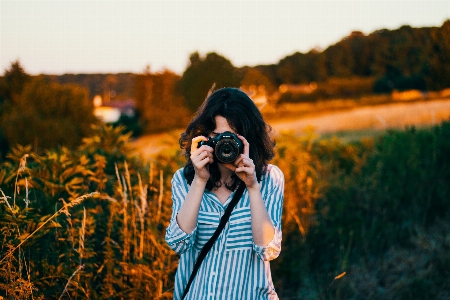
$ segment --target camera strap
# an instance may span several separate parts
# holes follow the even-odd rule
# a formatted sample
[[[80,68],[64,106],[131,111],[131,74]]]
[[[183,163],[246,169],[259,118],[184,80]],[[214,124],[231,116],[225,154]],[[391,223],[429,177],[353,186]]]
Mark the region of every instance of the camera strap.
[[[245,189],[245,183],[241,182],[232,199],[225,211],[223,216],[221,217],[220,222],[217,228],[212,236],[207,242],[202,249],[200,253],[194,266],[193,272],[191,274],[181,299],[184,299],[187,294],[194,279],[197,273],[202,262],[210,250],[224,228],[230,217],[232,211],[239,201]]]

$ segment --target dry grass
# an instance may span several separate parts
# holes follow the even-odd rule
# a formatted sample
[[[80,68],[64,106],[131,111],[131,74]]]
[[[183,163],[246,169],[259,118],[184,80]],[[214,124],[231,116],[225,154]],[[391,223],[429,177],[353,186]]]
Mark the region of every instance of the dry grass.
[[[284,131],[291,131],[297,134],[301,134],[305,127],[311,126],[319,133],[329,133],[343,131],[349,131],[369,129],[370,130],[383,130],[391,128],[403,128],[406,126],[420,126],[437,124],[450,118],[450,100],[433,100],[431,101],[405,103],[395,103],[366,107],[361,107],[340,111],[333,111],[329,113],[292,120],[285,120],[281,119],[272,121],[271,125],[278,133]]]
[[[268,111],[262,111],[269,116],[268,120],[277,134],[286,131],[291,131],[298,135],[303,133],[306,127],[311,127],[319,134],[330,134],[345,131],[378,130],[385,130],[391,128],[403,128],[407,126],[425,126],[439,123],[450,118],[450,99],[443,99],[396,103],[387,103],[386,96],[379,96],[379,98],[367,100],[363,99],[358,100],[337,100],[321,101],[314,103],[286,104],[279,108],[277,114],[284,117],[276,117]],[[178,148],[178,140],[182,130],[178,129],[167,133],[143,136],[132,142],[133,146],[146,157],[154,156],[160,152]],[[363,106],[367,103],[373,104],[370,106]]]
[[[0,299],[6,295],[8,299],[41,299],[42,293],[48,293],[39,286],[42,274],[39,269],[43,265],[48,269],[47,261],[31,260],[25,256],[24,250],[30,251],[30,245],[42,237],[42,233],[51,225],[59,230],[58,247],[64,247],[66,241],[69,248],[74,250],[69,262],[62,260],[58,266],[58,274],[63,280],[61,290],[51,296],[61,299],[71,298],[78,295],[88,299],[94,295],[109,297],[116,294],[119,289],[123,295],[118,297],[165,299],[172,297],[170,275],[174,272],[177,262],[176,256],[165,243],[161,227],[165,226],[170,214],[168,210],[167,184],[162,170],[155,172],[151,163],[148,181],[144,184],[134,164],[129,165],[125,162],[116,164],[115,173],[117,180],[112,193],[94,192],[65,200],[61,197],[62,207],[54,212],[40,218],[40,223],[24,232],[22,226],[6,224],[2,229],[3,243],[1,247],[0,264]],[[9,215],[26,219],[27,215],[19,215],[22,211],[15,200],[22,199],[28,208],[28,178],[20,178],[26,175],[30,177],[31,171],[26,165],[27,154],[20,159],[19,168],[14,168],[14,173],[8,176],[14,185],[14,195],[9,196],[0,189],[0,204]],[[108,221],[102,249],[106,259],[95,261],[94,242],[97,215],[104,212],[90,202],[80,211],[72,211],[72,207],[82,203],[88,197],[94,197],[97,204],[102,200],[107,200],[106,216]],[[104,275],[100,289],[93,294],[90,286],[100,275]],[[60,224],[56,218],[61,215],[66,215],[68,220],[68,228]],[[105,188],[105,183],[102,175],[94,181]],[[33,191],[36,187],[31,179],[29,188]],[[104,173],[101,167],[99,173],[89,172],[94,176]],[[70,238],[63,239],[65,229]],[[36,161],[40,161],[35,154],[30,154]],[[97,155],[94,162],[102,162]],[[19,184],[23,195],[19,194]]]

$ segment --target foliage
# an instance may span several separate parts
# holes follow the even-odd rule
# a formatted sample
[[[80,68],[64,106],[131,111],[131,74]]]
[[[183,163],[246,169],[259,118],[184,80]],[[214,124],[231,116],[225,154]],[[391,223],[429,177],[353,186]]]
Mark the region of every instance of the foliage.
[[[269,93],[269,94],[273,94],[277,89],[272,83],[264,74],[264,73],[256,68],[252,68],[248,67],[249,68],[243,68],[238,71],[242,73],[243,74],[238,77],[242,78],[240,84],[241,87],[248,87],[252,86],[252,85],[257,87],[262,86],[264,86],[265,91]]]
[[[410,128],[400,131],[389,131],[381,136],[343,143],[336,138],[322,139],[309,128],[300,137],[286,132],[277,138],[276,156],[273,162],[283,170],[286,180],[283,219],[283,245],[280,257],[270,263],[275,286],[281,299],[409,299],[413,297],[424,299],[446,299],[450,291],[448,280],[450,265],[449,258],[450,200],[450,121],[433,127],[422,129]],[[165,245],[164,234],[171,212],[170,177],[185,161],[179,150],[158,155],[150,164],[144,164],[140,158],[130,155],[129,134],[123,135],[123,128],[93,127],[95,134],[83,140],[82,146],[76,150],[62,148],[37,154],[28,146],[14,148],[0,167],[0,237],[2,241],[0,269],[0,296],[10,299],[71,298],[106,299],[169,299],[172,294],[174,273],[177,265],[177,256]]]
[[[178,91],[185,99],[186,103],[186,107],[192,111],[196,111],[204,101],[209,91],[214,85],[216,89],[224,87],[239,87],[239,83],[240,81],[234,67],[230,61],[224,57],[214,52],[208,54],[203,58],[196,52],[190,55],[190,63],[184,72],[178,84]]]
[[[32,78],[25,71],[21,65],[19,61],[14,61],[16,62],[11,63],[10,69],[6,70],[5,71],[4,77],[1,78],[0,83],[0,104],[5,101],[16,102],[18,101],[18,98],[22,92],[25,85]]]
[[[1,120],[5,118],[8,113],[7,108],[8,106],[18,102],[21,94],[25,85],[30,81],[30,77],[25,71],[21,65],[19,61],[14,61],[16,62],[11,63],[10,69],[6,70],[4,76],[0,78],[0,158],[4,156],[9,149],[9,142],[5,135],[5,129],[3,128]]]
[[[325,69],[325,64],[324,57],[319,51],[312,50],[305,54],[297,52],[280,60],[277,67],[277,75],[280,82],[287,84],[297,84],[324,81],[327,76]]]
[[[394,30],[381,29],[366,35],[358,31],[354,31],[340,41],[322,51],[313,49],[307,53],[295,53],[282,59],[276,64],[268,66],[257,66],[264,70],[266,76],[271,79],[274,84],[308,84],[312,81],[322,83],[331,78],[369,77],[377,79],[374,91],[378,93],[384,93],[389,92],[393,89],[402,90],[412,89],[425,90],[438,90],[449,87],[448,63],[450,33],[449,29],[450,20],[446,20],[441,27],[433,27],[413,28],[409,26],[403,26]],[[338,91],[334,91],[334,97],[343,97]]]
[[[171,295],[171,282],[169,278],[176,268],[177,259],[164,242],[164,229],[170,215],[170,189],[163,170],[157,172],[155,164],[145,165],[128,155],[128,135],[123,136],[120,128],[106,127],[96,128],[93,136],[85,139],[80,149],[74,150],[63,148],[39,154],[33,152],[30,147],[16,147],[1,164],[0,175],[1,201],[0,211],[1,229],[0,295],[6,299],[45,299],[74,297],[104,299],[141,299],[169,299]]]
[[[179,76],[169,71],[165,71],[161,73],[153,73],[148,72],[136,76],[135,93],[136,104],[140,119],[144,126],[146,132],[158,132],[169,129],[183,127],[187,126],[190,116],[190,112],[184,107],[183,98],[176,94],[175,87],[180,78]]]
[[[24,145],[29,144],[46,149],[50,149],[59,146],[65,146],[74,147],[80,144],[82,137],[87,136],[90,131],[90,125],[96,122],[93,112],[92,102],[88,99],[86,90],[76,86],[62,85],[48,82],[42,77],[38,77],[33,79],[30,83],[26,84],[23,91],[14,103],[9,103],[3,107],[2,119],[0,125],[3,130],[4,135],[9,145],[13,145],[20,144]]]
[[[74,74],[52,75],[45,75],[45,77],[50,79],[50,81],[59,83],[60,84],[67,84],[78,85],[89,90],[89,99],[93,99],[96,95],[100,95],[104,101],[115,100],[125,100],[133,98],[136,78],[136,74],[132,73],[118,73],[116,74]]]
[[[278,105],[285,103],[299,103],[312,102],[325,99],[329,101],[339,95],[346,99],[359,99],[364,96],[373,95],[374,77],[351,77],[343,78],[329,77],[326,81],[318,83],[313,82],[312,85],[316,88],[311,89],[309,83],[307,86],[308,92],[300,91],[288,91],[280,94],[277,104]]]
[[[280,258],[274,261],[273,276],[281,297],[316,299],[408,299],[412,297],[423,299],[431,298],[442,299],[450,292],[450,285],[443,279],[448,277],[448,251],[450,246],[445,228],[450,226],[449,196],[450,190],[450,143],[450,122],[428,129],[409,128],[403,131],[390,131],[376,139],[367,139],[345,144],[336,139],[319,140],[311,145],[311,135],[300,138],[293,137],[283,138],[279,147],[279,162],[286,176],[286,200],[283,223],[284,243]],[[296,189],[304,190],[310,181],[311,187],[307,193],[293,194]],[[309,178],[304,175],[307,171],[314,175]],[[299,221],[291,214],[296,211]],[[297,201],[290,199],[295,194]],[[304,177],[300,182],[295,179]],[[285,157],[289,162],[282,162]]]
[[[429,68],[425,69],[428,76],[426,77],[427,83],[430,89],[434,90],[438,90],[450,87],[449,86],[450,80],[450,64],[448,63],[450,60],[450,18],[443,23],[443,24],[440,30],[436,30],[432,32],[432,39],[433,43],[430,57]]]

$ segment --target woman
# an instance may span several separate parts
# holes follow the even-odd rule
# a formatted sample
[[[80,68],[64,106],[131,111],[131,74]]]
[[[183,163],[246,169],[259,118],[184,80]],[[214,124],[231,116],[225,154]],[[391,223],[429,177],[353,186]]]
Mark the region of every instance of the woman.
[[[202,248],[212,235],[218,226],[220,219],[239,185],[245,185],[245,190],[223,230],[203,261],[184,299],[278,299],[272,281],[269,261],[278,257],[281,250],[281,220],[284,186],[284,177],[279,168],[267,163],[274,157],[274,144],[269,135],[271,128],[264,121],[261,114],[251,99],[241,90],[234,88],[224,88],[216,91],[207,98],[186,130],[181,136],[180,145],[188,160],[186,166],[175,173],[172,180],[172,192],[173,208],[171,221],[166,231],[166,240],[169,246],[181,256],[175,279],[174,299],[181,299],[197,258]],[[242,153],[231,163],[221,163],[214,154],[214,148],[208,145],[208,137],[214,137],[227,131],[236,134],[243,144]]]

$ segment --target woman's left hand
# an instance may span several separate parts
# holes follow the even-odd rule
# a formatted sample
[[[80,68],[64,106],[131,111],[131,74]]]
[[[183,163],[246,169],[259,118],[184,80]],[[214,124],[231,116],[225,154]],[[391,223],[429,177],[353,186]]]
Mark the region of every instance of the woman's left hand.
[[[251,188],[258,184],[256,176],[255,167],[253,161],[249,156],[249,148],[250,146],[247,140],[241,135],[237,134],[238,138],[242,141],[244,146],[242,154],[231,164],[224,164],[224,166],[230,169],[235,172],[238,177],[244,182],[247,188]]]

